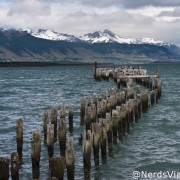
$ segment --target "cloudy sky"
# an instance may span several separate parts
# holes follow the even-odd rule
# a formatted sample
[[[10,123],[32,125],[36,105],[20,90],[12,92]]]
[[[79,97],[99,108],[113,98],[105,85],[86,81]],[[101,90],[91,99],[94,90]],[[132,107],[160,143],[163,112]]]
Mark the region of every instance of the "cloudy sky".
[[[152,37],[156,39],[174,43],[180,45],[180,0],[0,0],[0,27],[9,28],[23,28],[27,27],[34,28],[42,28],[51,29],[59,32],[72,34],[78,36],[87,33],[99,30],[108,29],[121,36],[126,37]]]

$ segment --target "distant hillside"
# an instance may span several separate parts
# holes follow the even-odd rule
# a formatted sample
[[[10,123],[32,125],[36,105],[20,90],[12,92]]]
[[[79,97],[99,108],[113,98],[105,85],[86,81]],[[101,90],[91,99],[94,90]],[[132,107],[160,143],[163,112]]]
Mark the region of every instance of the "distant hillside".
[[[90,63],[95,61],[100,62],[110,62],[117,63],[115,62],[128,63],[145,63],[155,61],[163,61],[180,60],[180,48],[174,45],[170,46],[163,46],[148,44],[136,44],[114,43],[85,43],[80,41],[76,42],[69,42],[60,40],[58,41],[54,41],[35,37],[26,32],[22,31],[10,30],[0,30],[0,62],[11,62],[16,61],[21,62],[53,62],[86,62]]]

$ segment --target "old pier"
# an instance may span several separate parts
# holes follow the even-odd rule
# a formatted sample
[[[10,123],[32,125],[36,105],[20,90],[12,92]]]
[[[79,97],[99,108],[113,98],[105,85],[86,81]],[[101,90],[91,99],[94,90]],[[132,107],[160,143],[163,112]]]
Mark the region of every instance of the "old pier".
[[[65,108],[64,103],[59,110],[58,107],[53,107],[49,110],[44,111],[42,121],[43,136],[41,136],[41,130],[34,130],[32,134],[31,149],[32,171],[32,179],[41,179],[40,169],[41,167],[40,162],[42,138],[48,154],[47,159],[49,163],[48,165],[51,179],[64,179],[64,173],[67,172],[66,178],[70,180],[75,179],[76,169],[75,149],[74,144],[82,145],[82,162],[84,170],[84,179],[87,180],[91,179],[91,171],[92,161],[94,164],[95,168],[108,161],[108,156],[113,153],[113,146],[122,141],[125,136],[131,131],[133,123],[138,123],[141,117],[142,113],[147,113],[154,104],[159,102],[161,96],[162,84],[158,68],[155,75],[148,75],[147,70],[141,67],[129,67],[125,66],[117,67],[108,67],[104,68],[100,67],[99,68],[95,62],[94,71],[94,79],[97,81],[108,81],[112,79],[116,83],[116,88],[109,88],[107,83],[107,89],[103,92],[97,92],[87,97],[82,97],[80,101],[79,118],[79,126],[81,126],[83,130],[82,134],[79,134],[79,142],[73,142],[74,107]],[[19,180],[19,170],[21,167],[21,160],[23,157],[23,134],[25,133],[23,129],[23,119],[18,119],[16,123],[16,132],[17,152],[12,152],[10,163],[8,158],[0,157],[0,179],[9,179],[9,175],[14,180]],[[55,146],[58,146],[59,152],[56,156],[54,152]],[[103,94],[100,96],[96,95],[98,94]],[[9,163],[11,164],[9,169]]]

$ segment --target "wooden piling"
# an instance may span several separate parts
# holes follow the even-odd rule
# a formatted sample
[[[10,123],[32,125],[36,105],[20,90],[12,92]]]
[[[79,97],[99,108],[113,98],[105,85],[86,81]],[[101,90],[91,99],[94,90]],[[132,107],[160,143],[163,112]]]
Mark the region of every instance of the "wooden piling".
[[[92,123],[92,140],[93,146],[94,160],[95,166],[96,168],[99,164],[99,147],[100,133],[100,124],[98,123]]]
[[[116,110],[118,111],[118,122],[117,129],[118,135],[118,139],[121,140],[123,139],[122,126],[122,119],[121,110],[121,106],[116,106]]]
[[[91,106],[87,106],[85,115],[85,119],[86,131],[90,130],[91,122],[92,106],[91,108]]]
[[[12,180],[19,180],[19,166],[20,162],[19,161],[19,157],[17,152],[13,152],[11,155],[11,176]]]
[[[22,155],[23,145],[23,123],[22,119],[18,119],[16,123],[16,135],[17,149],[18,154],[20,159],[22,159]]]
[[[101,107],[102,105],[102,118],[105,118],[106,116],[106,100],[103,99],[102,102]]]
[[[92,141],[90,140],[83,140],[83,147],[82,145],[83,149],[83,155],[84,171],[84,179],[86,180],[90,180],[90,176],[91,162],[91,153]]]
[[[110,113],[106,113],[106,128],[108,140],[108,146],[109,154],[113,153],[112,152],[113,143],[111,142],[113,142],[112,139],[112,123]]]
[[[103,98],[99,97],[97,105],[97,116],[98,118],[102,118],[102,99]]]
[[[66,151],[66,160],[67,176],[68,180],[74,180],[75,170],[75,154],[74,149],[73,140],[72,136],[70,136],[68,142],[68,147]]]
[[[138,103],[137,99],[134,103],[134,111],[135,123],[138,123],[139,116],[138,111]]]
[[[64,157],[65,157],[66,143],[66,122],[65,118],[63,118],[61,117],[59,122],[58,125],[58,135],[60,150],[60,155]]]
[[[84,98],[81,99],[80,108],[80,123],[83,124],[84,124],[85,118],[85,109],[86,103]]]
[[[54,124],[51,124],[49,121],[49,124],[47,126],[47,145],[48,151],[49,161],[49,165],[50,167],[51,159],[53,157],[54,153]]]
[[[148,111],[148,92],[146,91],[144,91],[141,96],[142,104],[142,112],[145,113]]]
[[[151,90],[153,91],[150,91],[150,95],[151,107],[155,102],[155,90]]]
[[[44,138],[44,144],[47,144],[47,131],[48,117],[48,112],[46,111],[44,111],[43,118],[43,124]]]
[[[110,113],[111,111],[111,107],[110,98],[108,96],[106,99],[106,113]]]
[[[106,140],[107,135],[106,132],[106,119],[101,119],[100,122],[101,126],[100,137],[101,153],[101,157],[103,162],[105,162],[107,158],[106,147],[106,143],[107,145]]]
[[[52,107],[51,110],[51,124],[54,124],[54,141],[58,140],[57,139],[57,109],[54,107]]]
[[[137,94],[137,98],[138,106],[138,118],[140,119],[142,111],[142,105],[141,94]]]
[[[69,132],[72,133],[73,131],[73,109],[71,108],[69,108],[69,114],[68,112],[69,116],[68,118],[69,120]]]
[[[65,162],[65,158],[63,157],[57,156],[53,156],[51,160],[51,178],[54,177],[52,178],[57,178],[59,180],[63,180],[64,178],[64,172]]]
[[[0,179],[3,180],[9,180],[9,159],[4,157],[0,157]]]
[[[39,164],[40,160],[41,144],[41,135],[40,131],[35,131],[34,130],[32,139],[31,144],[31,152],[32,168],[32,178],[35,179],[39,179],[40,177],[40,173]]]
[[[113,138],[113,144],[116,144],[117,142],[117,136],[118,122],[118,114],[119,114],[117,110],[113,110],[112,113],[112,124]]]
[[[122,132],[123,136],[126,134],[127,128],[126,113],[126,108],[125,104],[122,104],[121,109],[122,123]]]

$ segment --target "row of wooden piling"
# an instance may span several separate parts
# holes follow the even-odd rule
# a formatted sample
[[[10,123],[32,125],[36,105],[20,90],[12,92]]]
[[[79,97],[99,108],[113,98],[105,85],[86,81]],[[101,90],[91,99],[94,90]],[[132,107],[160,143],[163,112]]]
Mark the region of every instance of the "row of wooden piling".
[[[57,109],[54,107],[52,107],[50,117],[48,117],[48,113],[46,110],[43,115],[43,125],[44,139],[44,143],[47,147],[48,154],[49,160],[49,166],[51,173],[51,179],[64,179],[64,170],[66,165],[67,171],[67,179],[73,180],[75,175],[74,171],[75,165],[75,155],[73,142],[73,138],[74,137],[70,136],[67,144],[67,149],[66,146],[66,121],[65,119],[66,113],[63,105],[60,114],[60,119],[58,116]],[[17,152],[13,152],[11,155],[11,176],[12,180],[19,180],[19,169],[21,162],[23,154],[23,133],[24,135],[23,126],[23,120],[19,119],[16,123],[16,132]],[[40,179],[40,167],[41,145],[41,130],[36,130],[32,132],[31,150],[32,172],[32,179]],[[9,180],[9,159],[4,157],[0,157],[0,179],[5,180]],[[73,129],[73,109],[69,107],[69,132],[72,133]],[[57,139],[57,135],[59,140],[60,152],[60,156],[54,156],[54,144]]]
[[[95,80],[109,80],[109,77],[114,79],[117,84],[119,89],[121,84],[124,88],[120,91],[114,88],[110,91],[106,90],[103,97],[96,97],[93,93],[93,97],[88,97],[87,103],[83,97],[81,103],[80,111],[81,119],[81,124],[85,124],[84,134],[80,136],[80,140],[79,143],[82,144],[83,151],[84,173],[84,179],[88,180],[90,179],[91,159],[91,151],[93,150],[95,168],[99,165],[100,159],[99,154],[101,151],[101,159],[103,163],[107,158],[107,154],[106,150],[108,149],[108,153],[111,154],[113,149],[113,145],[120,141],[122,141],[124,136],[129,133],[132,123],[138,123],[142,113],[147,112],[149,107],[155,103],[155,100],[157,104],[161,94],[161,82],[159,79],[143,78],[137,79],[137,83],[141,84],[150,89],[150,91],[146,90],[140,93],[140,88],[137,84],[136,88],[132,87],[133,83],[132,79],[128,77],[119,78],[113,75],[114,71],[109,71],[109,74],[104,73],[100,73],[97,68],[95,73],[99,73],[94,76]],[[143,73],[147,73],[143,69]]]
[[[86,99],[84,98],[81,99],[80,112],[80,121],[81,125],[85,125],[84,132],[79,139],[79,144],[82,144],[84,171],[84,179],[88,180],[90,179],[91,161],[91,153],[93,150],[95,168],[100,165],[100,156],[103,163],[107,160],[107,155],[113,153],[113,145],[123,140],[124,136],[129,132],[133,123],[138,123],[142,113],[147,112],[149,107],[159,100],[161,96],[162,83],[159,79],[141,78],[136,78],[136,83],[144,85],[146,87],[150,88],[150,92],[146,90],[141,93],[138,85],[133,89],[133,79],[126,77],[118,78],[113,71],[109,73],[108,79],[112,78],[117,85],[118,89],[114,88],[110,90],[106,90],[102,97],[97,97],[96,93]],[[66,121],[66,111],[63,105],[58,116],[58,110],[53,106],[49,117],[47,110],[43,115],[43,125],[44,143],[47,148],[49,163],[49,167],[51,174],[51,179],[64,179],[64,171],[66,166],[67,172],[67,178],[73,180],[75,176],[75,154],[72,136],[70,136],[68,142],[66,136],[67,132]],[[11,155],[11,178],[14,180],[19,180],[19,168],[23,154],[23,122],[20,118],[16,123],[16,132],[17,152],[13,152]],[[40,167],[41,145],[41,130],[36,130],[32,132],[31,150],[32,172],[32,179],[40,179]],[[9,159],[7,158],[0,157],[0,179],[9,179]],[[68,118],[69,130],[70,134],[72,135],[73,129],[73,109],[69,108]],[[57,139],[59,142],[60,155],[54,155],[54,146]],[[104,74],[101,78],[107,79]],[[121,85],[124,87],[119,91]]]

